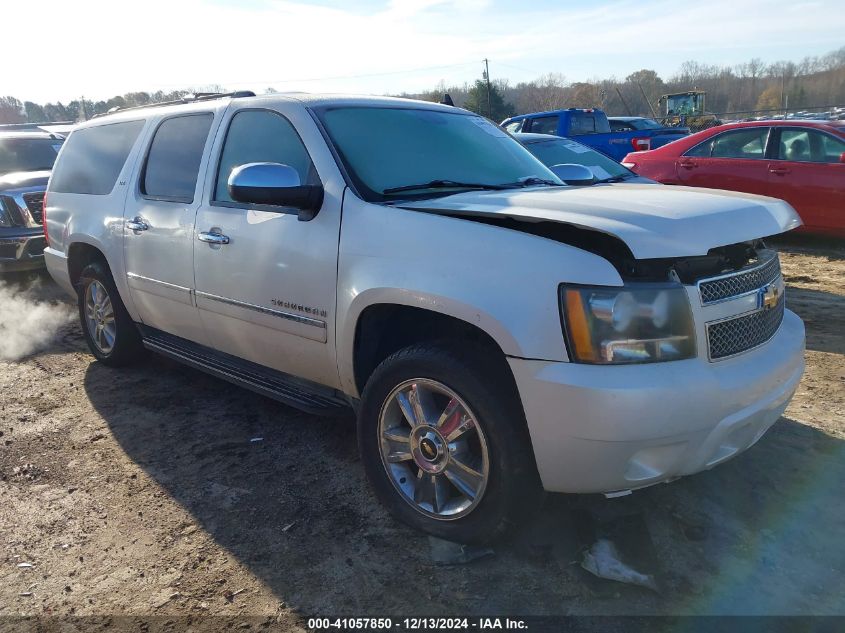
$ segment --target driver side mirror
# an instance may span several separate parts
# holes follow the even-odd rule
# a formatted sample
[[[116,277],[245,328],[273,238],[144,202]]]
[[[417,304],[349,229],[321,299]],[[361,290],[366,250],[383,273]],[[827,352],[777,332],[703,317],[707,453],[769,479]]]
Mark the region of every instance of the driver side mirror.
[[[288,165],[265,162],[244,164],[232,170],[227,182],[229,195],[235,202],[297,209],[299,221],[307,221],[313,219],[321,207],[324,193],[322,185],[302,185],[297,171]],[[278,212],[290,213],[284,209],[271,209]]]
[[[593,172],[587,167],[583,165],[571,163],[552,165],[549,169],[560,179],[568,185],[589,185],[593,183],[595,178]]]

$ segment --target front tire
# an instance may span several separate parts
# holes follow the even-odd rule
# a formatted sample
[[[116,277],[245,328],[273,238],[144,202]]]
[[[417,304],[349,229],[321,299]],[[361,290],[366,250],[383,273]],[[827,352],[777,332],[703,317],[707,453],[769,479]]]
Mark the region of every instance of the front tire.
[[[145,353],[138,330],[127,311],[120,297],[108,267],[99,262],[93,262],[83,269],[77,285],[79,314],[83,333],[91,353],[104,364],[117,367],[126,365],[136,361]]]
[[[363,393],[358,423],[358,441],[366,473],[380,501],[398,520],[435,536],[460,543],[486,543],[501,537],[534,507],[540,487],[524,416],[509,369],[502,356],[479,346],[428,343],[399,350],[380,364],[368,381]]]

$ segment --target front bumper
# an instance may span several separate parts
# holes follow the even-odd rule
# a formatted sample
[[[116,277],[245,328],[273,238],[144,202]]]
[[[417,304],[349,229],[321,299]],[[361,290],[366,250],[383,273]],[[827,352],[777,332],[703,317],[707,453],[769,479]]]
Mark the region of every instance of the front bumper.
[[[6,272],[32,270],[44,267],[44,260],[43,253],[46,243],[41,227],[35,228],[6,228],[0,229],[0,272]]]
[[[708,469],[751,447],[782,414],[797,387],[804,369],[804,325],[795,314],[787,310],[778,332],[763,346],[730,359],[713,363],[701,358],[645,365],[599,366],[509,358],[525,411],[539,473],[545,489],[553,492],[600,493],[630,490]]]

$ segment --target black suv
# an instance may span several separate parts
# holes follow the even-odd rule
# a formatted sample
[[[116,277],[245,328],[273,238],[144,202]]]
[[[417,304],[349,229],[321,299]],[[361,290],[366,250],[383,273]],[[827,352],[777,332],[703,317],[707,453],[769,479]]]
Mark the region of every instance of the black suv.
[[[59,149],[64,139],[61,135],[40,130],[12,129],[0,127],[0,272],[27,270],[43,267],[43,250],[46,245],[42,225],[43,199],[49,177]]]

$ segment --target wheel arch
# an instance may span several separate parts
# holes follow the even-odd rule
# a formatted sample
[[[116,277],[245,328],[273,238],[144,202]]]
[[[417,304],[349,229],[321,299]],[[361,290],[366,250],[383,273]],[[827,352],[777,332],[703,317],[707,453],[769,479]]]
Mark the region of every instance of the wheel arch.
[[[71,283],[75,286],[78,282],[80,276],[85,267],[93,262],[97,261],[102,263],[111,270],[107,259],[103,251],[100,247],[88,242],[79,241],[75,241],[69,244],[67,251],[67,258],[68,272]]]
[[[112,276],[119,295],[132,319],[137,322],[140,320],[125,278],[122,258],[121,243],[112,246],[111,250],[105,245],[85,234],[74,234],[67,240],[67,258],[68,278],[71,284],[75,288],[79,280],[79,276],[86,266],[97,260],[107,267]]]
[[[351,307],[346,334],[339,342],[339,364],[342,384],[347,391],[359,397],[367,380],[379,363],[395,351],[412,344],[427,341],[450,339],[475,342],[500,356],[511,380],[513,378],[505,360],[506,356],[519,349],[518,343],[502,324],[491,316],[477,309],[444,297],[426,297],[419,294],[381,289],[361,293]],[[468,320],[464,315],[472,317],[475,322]]]

